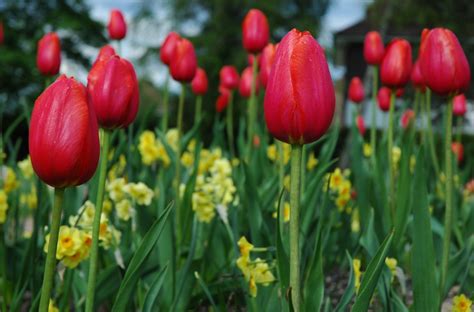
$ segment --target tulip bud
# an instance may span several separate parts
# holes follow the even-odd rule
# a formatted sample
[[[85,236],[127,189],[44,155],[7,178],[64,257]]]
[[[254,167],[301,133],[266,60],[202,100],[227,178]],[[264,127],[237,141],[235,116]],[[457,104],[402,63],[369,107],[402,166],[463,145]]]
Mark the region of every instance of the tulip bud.
[[[206,73],[202,68],[198,68],[195,76],[191,83],[192,90],[194,94],[199,95],[203,95],[207,93],[208,87],[208,81]]]
[[[396,90],[395,95],[397,98],[401,98],[404,94],[404,90],[405,92],[404,88],[399,88],[397,89]]]
[[[137,78],[132,64],[128,61],[122,58],[117,55],[113,55],[98,61],[96,63],[89,72],[87,86],[90,100],[94,107],[99,124],[102,128],[109,129],[121,128],[126,127],[133,122],[138,112],[139,100],[139,91]]]
[[[393,88],[403,88],[410,78],[412,65],[411,47],[408,41],[401,39],[394,39],[388,46],[381,65],[381,80],[384,85]]]
[[[264,102],[264,110],[266,123],[269,131],[276,139],[292,144],[301,144],[313,142],[321,137],[327,130],[331,124],[335,108],[335,93],[328,66],[323,50],[309,32],[303,32],[293,29],[282,39],[276,52],[274,63],[268,81]]]
[[[74,79],[62,75],[39,96],[34,104],[29,131],[29,151],[33,168],[42,181],[53,187],[61,188],[83,184],[93,176],[99,160],[99,141],[97,120],[92,107],[89,103],[85,87]]]
[[[364,41],[364,57],[366,62],[371,65],[380,65],[384,56],[384,45],[382,39],[380,35],[377,31],[371,31],[366,34]]]
[[[109,37],[114,40],[122,40],[126,35],[127,30],[127,26],[125,20],[121,11],[115,9],[111,11],[108,26]]]
[[[424,85],[424,80],[423,76],[421,72],[420,63],[418,59],[414,64],[413,67],[411,74],[411,81],[414,87],[418,90],[424,93],[426,88],[425,83]]]
[[[463,143],[457,142],[453,142],[451,146],[452,151],[455,155],[457,158],[457,160],[458,164],[462,162],[463,160],[464,152],[464,148],[462,144]]]
[[[364,87],[362,82],[360,78],[358,77],[353,77],[350,82],[348,94],[350,100],[355,103],[358,104],[364,100]]]
[[[251,67],[247,67],[242,71],[239,87],[239,92],[241,96],[245,98],[249,98],[251,95],[251,88],[253,77],[253,71]],[[255,94],[258,94],[259,88],[259,84],[258,79],[256,79],[255,90]]]
[[[408,109],[404,111],[401,117],[401,125],[403,129],[406,129],[410,127],[413,123],[415,119],[415,113],[413,110],[409,109]]]
[[[160,51],[160,58],[163,63],[169,66],[173,57],[177,41],[181,39],[180,35],[175,32],[170,32],[161,46]]]
[[[385,112],[389,111],[390,107],[390,103],[391,99],[390,100],[391,93],[390,89],[386,87],[381,87],[383,88],[380,88],[377,95],[378,105],[381,110]]]
[[[2,45],[4,41],[4,29],[2,21],[0,21],[0,45]]]
[[[359,114],[356,118],[356,124],[359,132],[361,136],[364,136],[366,130],[365,123],[365,122],[362,116],[360,115]]]
[[[106,45],[101,48],[97,57],[95,61],[94,62],[93,66],[98,62],[103,60],[106,59],[107,59],[116,54],[114,49],[113,47],[109,45]]]
[[[266,88],[271,69],[274,61],[275,51],[276,53],[276,45],[269,43],[263,50],[261,56],[260,68],[259,79],[263,87]]]
[[[453,107],[453,114],[456,116],[460,117],[464,116],[467,110],[466,98],[464,94],[460,94],[460,95],[455,96],[453,102],[454,100]]]
[[[269,40],[269,27],[267,19],[263,12],[257,9],[251,9],[247,14],[244,19],[242,26],[243,38],[243,44],[248,53],[260,53],[267,44]]]
[[[230,65],[227,65],[222,67],[219,74],[220,80],[220,85],[230,90],[233,90],[239,87],[239,75],[235,67]]]
[[[182,82],[191,82],[196,74],[197,68],[197,60],[195,52],[194,47],[190,41],[186,39],[182,38],[176,42],[175,50],[170,64],[170,68],[171,76],[176,80]]]
[[[227,106],[229,102],[230,96],[230,91],[226,90],[222,90],[216,102],[216,111],[219,113],[221,113]]]
[[[470,82],[470,68],[465,54],[455,34],[449,30],[444,28],[435,28],[427,33],[422,41],[422,45],[423,49],[420,48],[420,61],[421,69],[426,85],[434,92],[440,95],[458,94],[466,91]]]
[[[59,73],[60,66],[61,60],[61,49],[60,42],[59,38],[56,33],[52,32],[43,36],[38,43],[37,58],[37,66],[40,72],[44,75],[49,76],[53,76]]]

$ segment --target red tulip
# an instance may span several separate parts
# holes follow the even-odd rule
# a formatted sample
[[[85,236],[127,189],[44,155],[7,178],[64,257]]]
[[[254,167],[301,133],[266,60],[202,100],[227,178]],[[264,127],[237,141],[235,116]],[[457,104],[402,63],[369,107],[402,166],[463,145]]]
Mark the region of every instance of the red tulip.
[[[322,136],[327,130],[331,124],[335,108],[335,93],[328,66],[323,50],[309,32],[303,32],[293,29],[282,39],[276,52],[274,63],[268,81],[267,90],[264,101],[264,110],[266,123],[269,131],[275,138],[288,143],[300,144],[313,142]]]
[[[106,45],[101,48],[97,57],[95,61],[94,62],[93,66],[98,62],[108,58],[116,54],[116,53],[113,47],[109,45]]]
[[[203,95],[207,93],[208,87],[208,81],[206,73],[202,68],[198,68],[195,76],[191,83],[192,90],[194,94],[199,95]]]
[[[216,102],[216,111],[219,113],[223,111],[227,106],[229,102],[230,96],[230,91],[226,90],[226,91],[221,92]]]
[[[239,87],[239,75],[235,67],[230,65],[227,65],[222,67],[219,74],[220,80],[220,85],[230,90],[231,90],[235,89]]]
[[[160,51],[160,58],[163,63],[169,66],[173,57],[177,41],[181,39],[180,35],[175,32],[170,32],[161,46]]]
[[[412,125],[415,119],[415,113],[413,110],[409,109],[408,109],[406,110],[405,110],[401,117],[401,125],[403,129],[406,129]]]
[[[40,72],[44,75],[54,76],[59,73],[60,66],[61,60],[61,47],[59,38],[56,33],[52,32],[43,36],[38,43],[37,58],[37,66]]]
[[[401,39],[394,39],[388,46],[381,65],[381,80],[383,84],[391,88],[403,88],[410,78],[412,65],[411,47],[408,41]]]
[[[133,122],[138,112],[139,100],[139,91],[137,78],[132,64],[128,61],[122,58],[117,55],[113,55],[98,61],[92,68],[89,73],[87,86],[91,103],[94,107],[99,124],[102,128],[111,129],[126,127]]]
[[[253,74],[252,67],[247,67],[242,71],[239,87],[239,92],[241,96],[245,98],[249,98],[251,95],[251,87],[253,78]],[[255,89],[255,93],[258,94],[259,88],[259,83],[257,78],[256,80]]]
[[[452,142],[451,148],[453,153],[454,153],[457,158],[457,162],[460,163],[463,161],[464,153],[464,148],[461,142]]]
[[[404,88],[398,88],[395,93],[395,94],[397,98],[401,98],[404,94],[404,90],[405,92]]]
[[[259,79],[263,87],[266,88],[271,69],[274,61],[274,58],[276,50],[276,45],[269,43],[263,50],[261,56],[260,66]]]
[[[366,34],[364,41],[364,57],[366,62],[371,65],[380,65],[384,56],[384,45],[382,39],[380,35],[377,31],[371,31]]]
[[[467,110],[466,98],[464,94],[460,94],[460,95],[455,96],[453,102],[454,100],[453,107],[453,114],[460,117],[464,116]]]
[[[62,75],[41,94],[35,102],[31,118],[29,133],[29,150],[33,167],[39,178],[52,187],[61,188],[83,184],[92,177],[96,169],[99,157],[99,141],[97,120],[92,107],[88,101],[86,89],[82,84],[71,78]]]
[[[364,136],[366,129],[364,120],[362,116],[360,115],[359,114],[356,118],[356,124],[359,132],[361,136]]]
[[[391,95],[391,91],[390,89],[386,87],[381,87],[383,88],[380,88],[377,95],[378,105],[381,110],[385,112],[389,111],[390,107],[390,103],[391,99],[390,100]]]
[[[253,54],[248,54],[247,59],[249,68],[253,66],[253,62],[255,58],[255,55]],[[257,62],[257,66],[260,67],[261,58],[261,54],[259,54],[256,56]]]
[[[348,93],[349,99],[353,102],[357,104],[363,101],[364,99],[364,87],[362,82],[360,78],[358,77],[353,77],[350,82]]]
[[[3,24],[0,20],[0,45],[2,45],[4,41],[4,29]]]
[[[441,95],[456,94],[462,93],[467,90],[470,82],[470,68],[467,59],[461,46],[455,34],[449,30],[444,28],[435,28],[427,33],[423,39],[420,51],[420,60],[421,70],[425,79],[425,83],[432,91]]]
[[[195,52],[194,47],[190,41],[186,39],[182,38],[176,42],[175,51],[170,64],[170,68],[171,76],[176,80],[182,82],[191,82],[196,74],[197,68],[197,60]]]
[[[426,88],[424,81],[424,79],[421,71],[419,59],[414,63],[413,68],[411,74],[411,81],[414,87],[418,90],[424,93]]]
[[[127,30],[127,26],[123,15],[121,11],[115,9],[111,11],[108,26],[109,37],[114,40],[122,40],[126,35]]]
[[[243,44],[248,53],[260,53],[267,44],[269,40],[269,27],[267,19],[263,12],[257,9],[251,9],[247,14],[244,20],[242,25],[243,39]]]

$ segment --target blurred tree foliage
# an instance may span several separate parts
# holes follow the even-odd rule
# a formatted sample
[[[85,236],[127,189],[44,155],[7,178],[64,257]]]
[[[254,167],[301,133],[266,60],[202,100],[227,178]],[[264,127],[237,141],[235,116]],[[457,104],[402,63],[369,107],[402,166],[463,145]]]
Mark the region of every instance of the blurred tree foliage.
[[[83,66],[90,66],[89,61],[81,51],[81,46],[85,44],[95,46],[104,44],[103,26],[90,18],[89,9],[82,0],[57,0],[53,1],[41,0],[1,0],[0,5],[0,19],[4,23],[5,42],[0,47],[0,104],[7,115],[19,112],[18,104],[24,104],[31,108],[34,100],[45,84],[46,78],[41,76],[36,67],[36,53],[38,40],[46,33],[50,31],[56,31],[61,39],[62,59],[68,58]],[[4,118],[6,122],[8,127],[8,118]]]

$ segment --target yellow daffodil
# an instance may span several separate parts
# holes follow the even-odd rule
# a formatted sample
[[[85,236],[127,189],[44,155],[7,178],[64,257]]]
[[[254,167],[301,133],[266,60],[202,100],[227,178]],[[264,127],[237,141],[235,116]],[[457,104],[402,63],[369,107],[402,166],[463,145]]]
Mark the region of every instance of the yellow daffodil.
[[[452,312],[469,312],[471,311],[472,301],[463,294],[456,296],[453,299],[453,301]]]
[[[368,143],[364,143],[363,148],[363,155],[366,157],[371,157],[373,151],[372,150],[372,146]]]
[[[312,171],[317,165],[318,164],[318,160],[314,155],[313,153],[310,153],[307,162],[306,167],[308,171]]]
[[[152,190],[142,182],[137,182],[139,183],[129,183],[124,187],[124,191],[131,196],[133,200],[140,205],[144,205],[149,206],[151,203],[154,194],[153,190]]]
[[[133,207],[131,203],[128,199],[123,199],[123,200],[119,202],[116,206],[117,215],[119,219],[126,221],[128,221],[132,215],[134,211]]]
[[[26,179],[29,179],[34,176],[33,175],[34,173],[31,161],[30,156],[29,156],[23,160],[18,162],[18,166],[21,172],[23,177]]]

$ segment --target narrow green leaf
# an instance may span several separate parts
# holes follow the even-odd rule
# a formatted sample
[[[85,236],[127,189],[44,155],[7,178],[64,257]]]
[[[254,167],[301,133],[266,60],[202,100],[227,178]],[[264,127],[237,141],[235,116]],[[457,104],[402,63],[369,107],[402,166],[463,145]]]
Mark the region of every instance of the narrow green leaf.
[[[283,294],[285,294],[287,289],[289,285],[289,259],[284,247],[283,243],[283,239],[281,231],[281,215],[282,205],[281,205],[285,191],[286,190],[282,189],[279,198],[278,202],[277,219],[277,228],[275,238],[276,242],[275,244],[276,248],[277,264],[279,280],[281,289]]]
[[[341,312],[346,311],[346,307],[350,302],[355,292],[354,282],[353,261],[353,260],[349,253],[346,250],[346,256],[348,260],[349,268],[350,268],[348,284],[339,303],[338,304],[335,309],[334,312]]]
[[[386,238],[369,264],[366,271],[363,275],[358,295],[352,309],[353,312],[365,312],[368,310],[370,302],[379,279],[380,275],[385,264],[385,259],[391,246],[392,241],[393,237],[393,230]]]
[[[162,286],[167,273],[168,265],[165,265],[156,275],[155,279],[154,279],[150,288],[148,291],[144,301],[144,303],[142,311],[145,312],[151,312],[156,310],[155,301],[156,303],[157,298]]]

